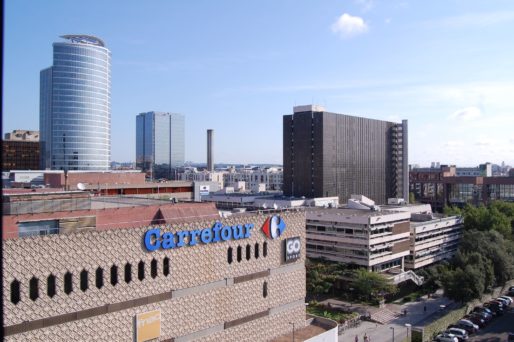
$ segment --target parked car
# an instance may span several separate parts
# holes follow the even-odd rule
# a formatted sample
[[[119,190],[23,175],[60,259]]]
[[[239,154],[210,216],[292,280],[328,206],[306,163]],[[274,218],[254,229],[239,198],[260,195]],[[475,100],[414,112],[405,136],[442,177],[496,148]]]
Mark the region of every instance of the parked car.
[[[468,335],[470,335],[475,333],[475,330],[473,326],[471,326],[463,324],[456,323],[448,326],[448,329],[455,328],[461,329],[466,331]]]
[[[456,328],[451,328],[447,330],[447,332],[456,336],[459,341],[464,341],[468,340],[469,337],[467,332],[465,331],[467,330]]]
[[[481,317],[476,315],[477,314],[467,314],[469,315],[465,315],[463,318],[468,320],[477,325],[478,325],[479,328],[481,328],[485,327],[486,323],[485,322]]]
[[[484,320],[485,323],[487,323],[491,321],[492,317],[488,314],[484,312],[473,312],[469,314],[475,315],[479,317]]]
[[[510,303],[507,299],[500,297],[499,297],[494,300],[497,301],[498,301],[502,303],[504,307],[506,307],[510,305]]]
[[[473,328],[473,332],[477,332],[479,330],[479,326],[471,321],[467,319],[462,319],[458,321],[457,324],[460,324],[469,326]]]
[[[508,295],[510,296],[514,296],[514,286],[511,286],[508,291]]]
[[[458,342],[458,338],[455,335],[445,332],[441,333],[440,333],[435,337],[435,341],[442,342]]]
[[[514,302],[513,301],[512,297],[504,295],[499,297],[499,298],[503,298],[507,300],[509,302],[508,305],[510,305]]]
[[[494,302],[488,302],[490,303],[485,303],[484,306],[492,311],[497,315],[495,316],[499,316],[503,315],[503,311],[502,306],[498,305],[498,303]]]
[[[483,314],[486,318],[487,322],[488,321],[492,320],[493,316],[493,312],[486,308],[482,307],[475,307],[472,312],[475,313],[479,313]]]
[[[509,333],[508,336],[508,341],[511,342],[509,341],[514,341],[514,333]]]

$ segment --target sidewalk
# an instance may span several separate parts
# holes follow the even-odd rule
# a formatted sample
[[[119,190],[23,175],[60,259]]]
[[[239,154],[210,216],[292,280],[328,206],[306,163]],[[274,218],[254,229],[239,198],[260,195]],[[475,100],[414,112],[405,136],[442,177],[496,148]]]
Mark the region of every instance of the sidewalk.
[[[425,295],[421,301],[408,303],[404,305],[390,304],[386,304],[386,309],[397,314],[398,316],[390,320],[388,324],[383,325],[378,323],[363,321],[359,327],[349,329],[344,331],[342,335],[339,335],[339,341],[350,342],[354,342],[356,334],[361,342],[362,342],[365,333],[370,339],[370,342],[389,342],[393,341],[393,330],[395,342],[403,341],[407,336],[407,328],[404,324],[409,324],[413,327],[417,326],[435,313],[438,313],[441,309],[441,305],[447,306],[453,302],[448,299],[440,296],[428,299]],[[376,312],[381,309],[374,307],[366,307],[361,305],[357,307],[361,310],[367,309],[371,312]],[[407,309],[407,316],[401,316],[400,313]],[[426,304],[426,312],[423,310]]]

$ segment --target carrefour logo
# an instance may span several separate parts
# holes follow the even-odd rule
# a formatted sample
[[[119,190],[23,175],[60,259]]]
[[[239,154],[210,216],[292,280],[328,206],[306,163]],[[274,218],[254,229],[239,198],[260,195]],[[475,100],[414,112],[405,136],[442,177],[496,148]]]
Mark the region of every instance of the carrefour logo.
[[[271,239],[275,239],[281,236],[284,231],[286,227],[286,225],[282,218],[279,216],[271,216],[265,221],[262,227],[262,231],[267,237]]]
[[[145,233],[144,240],[144,245],[147,251],[155,251],[161,249],[172,249],[187,246],[192,246],[196,245],[200,242],[204,244],[215,243],[223,241],[245,239],[250,238],[254,224],[250,223],[241,225],[225,226],[220,222],[216,222],[212,227],[187,231],[180,231],[175,233],[171,232],[163,232],[158,228],[149,230]]]

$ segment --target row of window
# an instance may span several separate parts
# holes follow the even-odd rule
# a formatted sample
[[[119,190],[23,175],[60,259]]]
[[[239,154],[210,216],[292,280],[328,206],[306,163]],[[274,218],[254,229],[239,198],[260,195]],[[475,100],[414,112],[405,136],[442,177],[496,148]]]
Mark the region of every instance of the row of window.
[[[21,283],[15,279],[10,283],[10,299],[13,304],[17,304],[21,298]],[[29,281],[29,298],[33,301],[40,297],[39,279],[33,276]],[[73,284],[73,280],[74,274],[68,271],[64,274],[63,281],[63,292],[68,295],[74,291]],[[47,283],[46,294],[51,298],[57,294],[57,287],[56,282],[57,278],[54,274],[50,274],[47,278]],[[86,292],[89,288],[89,270],[83,269],[79,274],[79,287],[82,292]],[[112,286],[116,286],[120,282],[119,275],[119,267],[116,265],[111,265],[109,272],[109,281]],[[98,267],[95,271],[95,286],[100,290],[104,285],[104,268]],[[132,263],[126,263],[123,267],[123,281],[129,284],[132,280]],[[137,265],[137,278],[140,282],[144,280],[146,271],[145,266],[145,262],[141,260]],[[155,279],[158,275],[158,260],[152,259],[150,263],[150,277]],[[162,262],[162,274],[167,277],[170,273],[170,261],[168,257],[165,257]]]
[[[236,250],[236,258],[237,262],[241,262],[243,259],[243,246],[238,246]],[[233,248],[230,246],[227,250],[227,260],[228,264],[233,264]],[[251,245],[247,244],[245,248],[245,259],[250,260],[252,256]],[[258,259],[260,256],[260,247],[259,243],[255,243],[254,248],[254,252],[253,254],[255,259]],[[268,249],[267,242],[264,242],[262,248],[262,253],[263,257],[267,257],[268,252],[267,249]]]

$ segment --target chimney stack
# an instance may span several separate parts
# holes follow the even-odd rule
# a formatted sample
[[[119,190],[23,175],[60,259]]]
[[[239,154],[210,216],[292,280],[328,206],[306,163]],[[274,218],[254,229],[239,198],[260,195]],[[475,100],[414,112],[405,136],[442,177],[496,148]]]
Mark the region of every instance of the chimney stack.
[[[212,152],[213,146],[213,140],[212,142],[213,136],[213,130],[208,128],[207,133],[207,170],[210,171],[214,171],[213,150]]]

